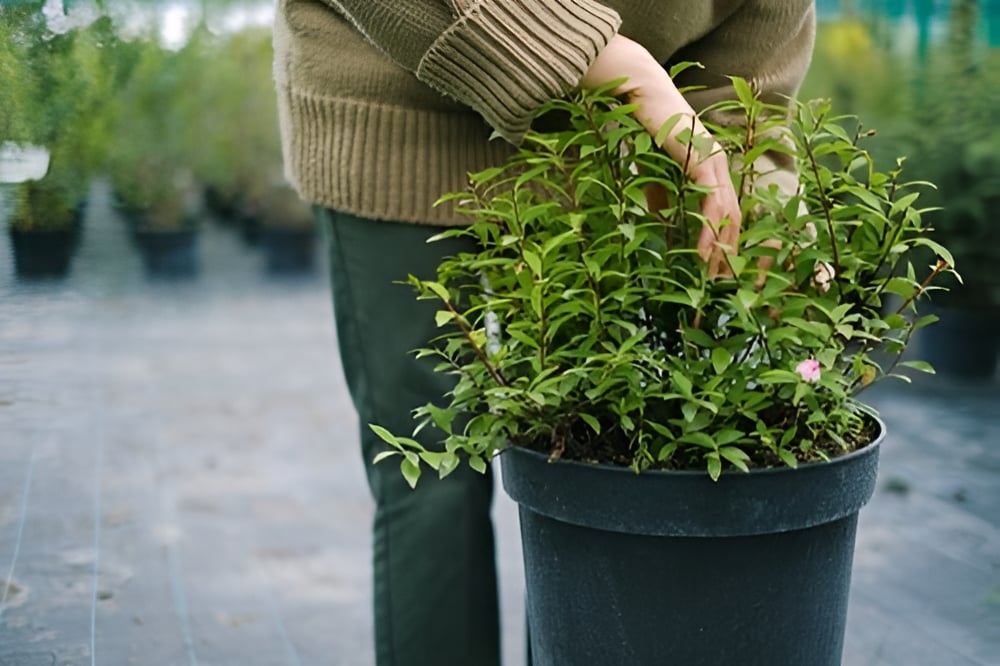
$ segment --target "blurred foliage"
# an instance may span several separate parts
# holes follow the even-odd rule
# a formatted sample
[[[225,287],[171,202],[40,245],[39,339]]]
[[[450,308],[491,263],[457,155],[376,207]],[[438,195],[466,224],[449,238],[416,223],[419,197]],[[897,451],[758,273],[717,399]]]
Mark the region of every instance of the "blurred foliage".
[[[61,226],[71,220],[93,176],[107,172],[124,207],[147,211],[146,220],[161,226],[187,224],[204,188],[220,209],[285,224],[311,225],[305,204],[296,203],[282,177],[280,148],[271,72],[271,42],[268,28],[218,29],[228,11],[248,4],[239,0],[206,0],[190,36],[177,51],[163,46],[154,21],[143,32],[123,34],[123,15],[155,6],[141,2],[101,3],[109,12],[84,26],[57,33],[46,24],[41,0],[0,3],[0,140],[44,145],[52,155],[44,184],[21,185],[19,213],[11,221],[22,226]],[[820,23],[813,65],[802,91],[802,97],[832,96],[841,111],[858,115],[883,135],[873,152],[883,169],[898,155],[907,155],[908,176],[938,182],[937,203],[945,209],[931,218],[956,255],[968,285],[955,293],[979,302],[1000,302],[1000,292],[992,268],[1000,253],[997,192],[1000,188],[1000,48],[985,44],[983,7],[998,8],[972,0],[951,0],[942,40],[931,40],[930,17],[940,18],[940,6],[929,0],[915,0],[902,9],[873,1],[843,4],[838,17]],[[988,26],[1000,26],[1000,16],[993,16]]]
[[[44,146],[50,153],[49,169],[42,181],[22,183],[15,189],[15,208],[10,224],[18,228],[64,228],[76,220],[76,212],[86,197],[90,178],[102,168],[109,143],[109,119],[104,110],[111,92],[112,50],[114,35],[110,20],[102,18],[84,28],[57,34],[49,30],[40,12],[42,2],[0,7],[0,22],[6,38],[0,49],[0,75],[3,79],[4,112],[0,117],[1,139]]]
[[[851,17],[822,24],[818,28],[817,40],[809,76],[804,84],[801,94],[802,99],[811,99],[819,97],[832,97],[838,108],[850,110],[859,109],[871,110],[876,109],[883,113],[893,113],[899,101],[897,85],[905,65],[892,58],[887,58],[882,50],[874,42],[869,24],[859,18]]]
[[[857,115],[881,135],[873,154],[883,168],[898,156],[905,156],[907,178],[937,183],[938,189],[925,195],[927,202],[942,209],[925,218],[936,230],[935,236],[952,250],[965,284],[952,284],[950,293],[938,295],[935,300],[956,305],[1000,307],[1000,277],[994,268],[1000,261],[1000,48],[983,38],[987,21],[1000,22],[999,7],[992,6],[993,15],[988,17],[982,11],[992,7],[973,0],[952,0],[943,18],[943,39],[931,41],[933,4],[917,1],[910,31],[887,21],[884,13],[874,14],[849,13],[820,26],[812,68],[802,91],[802,97],[832,96],[841,112]]]
[[[0,141],[43,146],[50,152],[50,169],[42,181],[18,184],[14,197],[17,210],[10,223],[21,228],[62,227],[72,222],[94,176],[107,173],[122,209],[141,226],[167,228],[191,225],[197,217],[203,188],[226,200],[228,209],[244,216],[262,217],[265,224],[311,225],[308,208],[284,182],[271,71],[271,34],[267,27],[220,30],[230,9],[248,4],[237,0],[206,0],[182,44],[165,45],[154,6],[147,3],[97,3],[100,10],[83,25],[78,21],[58,32],[46,18],[42,0],[28,0],[15,4],[0,2]],[[146,18],[138,30],[132,18],[140,13]]]
[[[995,268],[1000,261],[1000,48],[979,48],[976,38],[979,17],[977,0],[954,0],[944,48],[932,51],[922,76],[923,83],[912,97],[908,116],[914,128],[905,154],[910,156],[912,175],[938,183],[938,191],[931,201],[942,207],[942,211],[930,219],[939,235],[955,252],[960,271],[965,277],[965,285],[954,289],[949,300],[969,305],[988,304],[1000,307],[1000,279]]]
[[[214,38],[204,29],[197,31],[192,39],[202,50],[203,62],[212,62],[212,67],[203,67],[185,101],[181,114],[191,120],[189,152],[193,169],[198,180],[210,188],[217,204],[245,216],[263,217],[265,223],[311,224],[306,207],[284,181],[276,104],[271,72],[272,52],[270,29],[249,29],[227,36]]]
[[[34,17],[30,9],[10,7],[0,4],[0,144],[7,141],[24,142],[30,138],[31,124],[29,116],[30,101],[36,97],[37,83],[35,79],[35,73],[29,66],[28,56],[31,32],[22,28]]]
[[[179,111],[183,99],[188,93],[186,79],[198,73],[198,45],[193,41],[179,51],[166,50],[154,38],[139,38],[119,45],[123,54],[117,79],[120,85],[108,105],[107,112],[113,119],[115,130],[109,153],[108,167],[112,185],[119,202],[139,225],[161,229],[183,227],[191,224],[194,183],[186,151],[188,121]]]

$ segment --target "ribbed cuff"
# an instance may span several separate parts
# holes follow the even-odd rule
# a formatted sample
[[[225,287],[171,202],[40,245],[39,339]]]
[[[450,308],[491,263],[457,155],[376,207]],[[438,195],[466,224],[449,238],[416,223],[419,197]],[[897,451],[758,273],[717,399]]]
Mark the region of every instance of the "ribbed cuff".
[[[420,62],[416,75],[424,82],[476,109],[502,137],[514,144],[520,144],[536,110],[546,101],[563,96],[576,87],[594,59],[618,30],[620,19],[616,12],[593,0],[481,0],[473,3],[431,47]]]

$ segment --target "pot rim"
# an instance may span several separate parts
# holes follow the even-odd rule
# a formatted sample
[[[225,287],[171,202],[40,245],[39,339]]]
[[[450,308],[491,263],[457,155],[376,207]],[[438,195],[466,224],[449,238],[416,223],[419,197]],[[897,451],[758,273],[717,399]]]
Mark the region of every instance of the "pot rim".
[[[627,467],[562,460],[548,462],[548,455],[520,447],[510,447],[500,456],[504,489],[522,508],[568,523],[610,531],[659,536],[745,536],[802,529],[855,515],[871,497],[875,488],[880,447],[886,435],[885,423],[869,409],[868,413],[879,426],[878,436],[862,448],[830,460],[791,467],[771,467],[724,473],[716,482],[703,470],[651,470],[638,473]]]
[[[719,478],[744,477],[751,475],[784,474],[808,470],[812,468],[841,464],[850,464],[852,460],[867,455],[870,448],[880,446],[885,438],[887,430],[886,424],[874,410],[866,407],[865,412],[878,426],[878,434],[873,440],[849,453],[834,457],[827,461],[819,461],[802,464],[795,468],[780,466],[750,468],[749,472],[743,472],[737,469],[727,468]],[[598,467],[613,473],[623,472],[633,476],[638,474],[629,467],[604,463],[594,463],[560,458],[546,461],[550,464],[575,465],[589,468]],[[675,476],[708,477],[705,469],[680,469],[674,470],[652,469],[637,473],[643,475],[668,475]],[[546,454],[524,447],[511,445],[499,450],[496,457],[500,458],[516,449],[532,456],[548,458]]]

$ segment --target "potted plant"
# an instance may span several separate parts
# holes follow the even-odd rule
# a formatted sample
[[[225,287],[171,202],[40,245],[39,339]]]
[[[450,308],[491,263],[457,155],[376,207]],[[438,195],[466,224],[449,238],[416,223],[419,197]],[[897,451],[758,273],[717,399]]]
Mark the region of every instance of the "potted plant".
[[[250,245],[259,246],[263,253],[265,270],[272,275],[311,272],[315,265],[316,229],[310,209],[287,184],[282,173],[283,166],[276,107],[273,102],[273,89],[271,71],[273,56],[271,30],[247,29],[228,38],[221,46],[217,64],[210,74],[211,80],[206,87],[216,113],[201,119],[208,124],[204,133],[210,139],[201,145],[207,153],[204,172],[215,198],[238,224],[243,239]],[[246,72],[256,72],[256,76],[247,76]]]
[[[1000,137],[995,114],[1000,105],[1000,49],[984,48],[977,32],[982,21],[977,0],[957,0],[951,5],[945,40],[930,50],[922,70],[918,72],[904,117],[910,121],[896,134],[905,134],[901,149],[908,157],[908,169],[912,177],[933,182],[938,188],[929,194],[928,202],[938,208],[927,220],[936,229],[936,236],[951,249],[963,280],[948,279],[947,289],[936,296],[931,307],[941,318],[941,324],[919,334],[915,348],[943,373],[964,378],[988,379],[995,375],[1000,355],[1000,277],[995,268],[1000,259]]]
[[[200,44],[206,60],[211,59],[212,67],[203,69],[185,99],[187,104],[197,105],[197,112],[188,114],[192,125],[190,151],[196,178],[205,186],[205,201],[219,221],[236,224],[244,241],[253,246],[264,239],[266,252],[270,252],[269,236],[279,236],[290,226],[301,230],[299,208],[284,199],[281,150],[271,72],[272,50],[270,30],[251,28],[223,37],[213,36],[203,25],[193,34],[191,44]],[[267,233],[279,209],[290,206],[296,214],[289,222],[277,221],[275,234]]]
[[[83,209],[81,193],[60,183],[58,178],[48,176],[41,180],[29,180],[14,186],[8,228],[15,261],[16,275],[27,278],[61,277],[67,274],[80,238]]]
[[[123,56],[114,110],[116,137],[109,160],[110,180],[120,209],[130,226],[135,240],[142,254],[147,271],[152,276],[192,276],[199,270],[197,253],[199,190],[193,174],[187,149],[188,118],[182,111],[188,84],[203,64],[191,46],[174,52],[164,48],[154,39],[142,38],[136,41],[120,43],[119,49]]]
[[[110,24],[105,17],[87,26],[56,33],[49,31],[39,4],[4,9],[6,29],[10,32],[9,47],[0,53],[0,71],[10,75],[14,98],[3,120],[4,137],[44,148],[48,155],[47,169],[41,178],[24,180],[14,186],[12,211],[8,223],[18,274],[25,276],[58,276],[66,273],[78,242],[91,179],[102,168],[107,144],[107,117],[102,111],[110,89],[107,56],[101,44],[110,36]]]
[[[282,180],[279,172],[273,185],[259,196],[258,205],[261,228],[260,244],[264,253],[265,270],[272,275],[309,274],[315,267],[317,231],[310,208],[289,185]]]
[[[925,363],[898,359],[914,330],[934,321],[915,309],[940,275],[952,272],[951,255],[927,235],[915,185],[903,181],[900,167],[880,173],[862,146],[866,133],[848,133],[824,101],[796,105],[793,115],[755,99],[745,81],[732,80],[738,100],[717,105],[710,113],[743,115],[744,125],[712,128],[736,164],[745,218],[739,253],[728,257],[731,276],[713,280],[693,246],[701,227],[700,190],[629,115],[631,108],[597,93],[547,105],[567,119],[565,131],[532,134],[508,164],[472,176],[470,190],[445,197],[471,215],[471,223],[441,236],[471,236],[479,249],[444,260],[434,281],[411,280],[419,298],[437,300],[442,335],[417,355],[438,359],[437,369],[457,378],[447,398],[416,410],[417,427],[440,430],[442,446],[434,451],[374,424],[370,427],[390,445],[378,459],[399,456],[402,474],[415,485],[425,465],[445,476],[462,463],[481,471],[499,453],[505,490],[520,504],[531,653],[536,664],[840,665],[857,513],[873,493],[884,424],[856,394],[903,367],[931,370]],[[782,153],[797,161],[802,189],[781,194],[755,166],[764,153]],[[940,257],[929,267],[912,263],[915,251],[926,246]],[[668,192],[666,205],[650,205],[645,194],[652,185]],[[900,298],[895,311],[882,312],[888,296]]]

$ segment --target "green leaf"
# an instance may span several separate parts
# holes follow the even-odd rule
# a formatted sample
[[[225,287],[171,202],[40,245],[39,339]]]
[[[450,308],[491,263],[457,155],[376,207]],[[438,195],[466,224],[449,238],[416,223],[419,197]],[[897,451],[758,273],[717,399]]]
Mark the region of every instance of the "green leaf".
[[[937,242],[925,237],[918,237],[913,240],[914,244],[925,246],[929,248],[952,267],[955,267],[955,261],[953,255],[944,246]]]
[[[676,442],[668,442],[661,447],[657,455],[657,460],[661,462],[665,461],[673,455],[676,450],[678,446]]]
[[[657,132],[655,137],[657,145],[661,145],[662,146],[677,124],[683,116],[680,114],[675,114],[667,119],[665,122]]]
[[[436,325],[439,327],[443,326],[455,318],[455,313],[451,311],[447,310],[440,310],[436,312],[435,317]]]
[[[745,451],[737,447],[725,446],[718,450],[719,455],[727,460],[742,471],[749,472],[749,469],[746,463],[751,459]]]
[[[429,451],[426,450],[419,453],[420,459],[430,467],[435,470],[439,470],[444,458],[447,454],[443,452]]]
[[[800,382],[801,378],[798,374],[792,371],[777,369],[773,369],[762,372],[758,378],[758,381],[763,384],[796,384]]]
[[[692,61],[682,61],[671,66],[669,70],[669,76],[673,79],[680,75],[685,70],[693,67],[700,69],[704,68],[702,64]]]
[[[684,328],[684,335],[687,340],[701,347],[710,348],[716,345],[716,341],[703,330],[689,327]]]
[[[737,297],[741,305],[747,310],[752,309],[758,301],[759,293],[749,289],[740,289],[737,293]]]
[[[779,458],[789,467],[793,468],[797,468],[798,464],[798,460],[792,452],[788,450],[780,447],[777,451]]]
[[[739,276],[743,274],[749,261],[747,257],[739,255],[732,255],[727,259],[735,275]]]
[[[384,441],[399,449],[403,448],[399,441],[399,439],[385,428],[374,424],[368,424],[371,430]]]
[[[373,459],[373,464],[377,464],[386,459],[393,456],[401,455],[400,451],[393,450],[380,452]]]
[[[745,437],[747,435],[742,431],[736,430],[731,428],[727,428],[720,431],[716,436],[716,441],[720,446],[733,443]]]
[[[596,434],[600,434],[601,428],[599,420],[593,416],[589,414],[582,413],[578,416],[587,423],[594,432]]]
[[[795,388],[791,403],[797,407],[804,397],[812,391],[812,385],[803,381],[798,383]]]
[[[864,204],[873,210],[881,211],[883,206],[883,200],[878,197],[870,191],[862,187],[850,187],[852,188],[847,188],[849,193],[861,199]]]
[[[486,462],[481,456],[477,455],[471,455],[469,458],[469,464],[472,469],[480,473],[485,473],[487,466]]]
[[[721,475],[721,460],[717,452],[712,452],[707,454],[706,453],[707,469],[710,477],[713,481],[717,481]]]
[[[405,456],[401,462],[400,465],[401,472],[411,489],[415,488],[421,474],[421,470],[418,462],[414,462],[409,456]],[[414,458],[417,458],[414,453]]]
[[[529,250],[524,250],[522,254],[524,260],[528,265],[533,274],[537,277],[541,277],[542,273],[542,262],[540,257],[535,253]]]
[[[718,444],[711,436],[704,432],[688,432],[681,436],[678,441],[689,443],[714,450],[719,449]]]
[[[535,316],[539,319],[543,319],[543,297],[541,284],[536,284],[532,289],[530,295],[530,302]]]
[[[452,452],[446,452],[444,455],[438,468],[439,478],[444,478],[457,469],[460,463],[459,456]]]
[[[915,192],[904,195],[894,202],[890,210],[890,217],[897,214],[905,209],[909,208],[919,197],[921,193],[919,192]]]
[[[528,334],[518,328],[509,328],[506,332],[509,337],[533,349],[538,349],[539,345],[538,341]]]
[[[921,372],[932,374],[936,374],[935,370],[931,364],[925,361],[917,360],[910,361],[906,361],[899,364],[902,366],[912,368]]]
[[[682,395],[689,398],[692,397],[693,384],[689,378],[679,372],[674,372],[671,376],[671,381],[678,392]]]
[[[722,374],[726,367],[728,367],[732,360],[732,356],[728,350],[722,347],[717,347],[712,350],[711,357],[714,370],[718,374]]]
[[[745,79],[738,77],[730,77],[730,78],[738,99],[745,106],[750,107],[754,104],[755,98],[754,94],[749,84]]]
[[[444,302],[450,302],[450,295],[447,289],[441,283],[430,281],[424,281],[420,284],[432,291]]]

